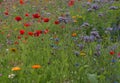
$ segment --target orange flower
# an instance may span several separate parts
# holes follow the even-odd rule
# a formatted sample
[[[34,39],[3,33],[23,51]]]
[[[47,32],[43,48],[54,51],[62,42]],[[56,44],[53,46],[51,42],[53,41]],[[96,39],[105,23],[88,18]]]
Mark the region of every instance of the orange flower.
[[[74,33],[73,32],[72,37],[76,37],[77,35],[78,34]]]
[[[92,2],[92,0],[88,0],[88,2]]]
[[[13,66],[12,71],[18,71],[22,69],[19,67],[14,67]]]
[[[35,69],[41,68],[41,66],[36,64],[37,65],[33,65],[32,68]]]

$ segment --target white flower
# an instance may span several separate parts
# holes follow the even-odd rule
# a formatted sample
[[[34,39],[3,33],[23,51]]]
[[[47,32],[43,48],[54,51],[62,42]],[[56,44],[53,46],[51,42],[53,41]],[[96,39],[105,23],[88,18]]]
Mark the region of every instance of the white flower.
[[[6,49],[7,53],[9,50],[10,49]]]
[[[7,78],[11,78],[11,79],[15,77],[15,74],[11,74],[7,76],[9,77]]]

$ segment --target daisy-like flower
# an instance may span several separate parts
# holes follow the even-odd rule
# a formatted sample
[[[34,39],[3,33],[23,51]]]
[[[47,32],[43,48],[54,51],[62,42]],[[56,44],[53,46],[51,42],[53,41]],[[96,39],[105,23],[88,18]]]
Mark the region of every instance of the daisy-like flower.
[[[41,68],[41,65],[35,64],[37,65],[33,65],[32,67],[33,69],[37,69]]]
[[[15,74],[12,74],[8,75],[8,78],[13,79],[15,76]]]
[[[77,35],[77,33],[72,33],[72,37],[76,37]]]
[[[13,66],[12,71],[20,71],[22,69],[19,67],[14,67]]]
[[[15,48],[11,48],[11,50],[10,48],[11,52],[16,52],[18,50]]]

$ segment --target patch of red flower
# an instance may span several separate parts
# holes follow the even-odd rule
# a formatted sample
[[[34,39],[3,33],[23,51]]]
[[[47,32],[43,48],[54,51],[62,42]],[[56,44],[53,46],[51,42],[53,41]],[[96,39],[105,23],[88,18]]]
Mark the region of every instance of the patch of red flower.
[[[110,55],[114,55],[116,53],[114,51],[110,51],[109,53]]]
[[[38,13],[36,13],[32,15],[34,19],[35,18],[40,18],[40,14]]]
[[[19,16],[16,16],[15,19],[17,21],[21,21],[23,19]]]
[[[49,22],[49,18],[43,18],[44,23],[45,22]]]
[[[18,36],[17,39],[21,39],[21,36]]]
[[[58,25],[60,23],[57,19],[54,23],[54,24]]]
[[[44,30],[44,34],[46,34],[50,31],[47,29],[46,29]]]
[[[20,43],[17,41],[15,41],[14,44],[17,45]]]
[[[29,37],[30,36],[33,36],[34,33],[32,32],[28,32]]]
[[[31,24],[29,23],[24,23],[24,26],[27,27],[31,26]]]
[[[73,6],[75,2],[75,0],[69,0],[68,5],[69,6]]]
[[[25,31],[26,30],[21,30],[18,32],[22,35],[24,35]]]
[[[23,0],[19,0],[19,2],[21,5],[25,3],[24,2]]]
[[[24,15],[27,17],[30,15],[27,13]]]
[[[118,56],[119,59],[120,57],[120,51],[117,56]]]
[[[8,11],[5,11],[4,13],[7,17],[9,15]]]
[[[34,36],[37,37],[41,35],[42,33],[42,31],[41,30],[37,30],[34,32]]]

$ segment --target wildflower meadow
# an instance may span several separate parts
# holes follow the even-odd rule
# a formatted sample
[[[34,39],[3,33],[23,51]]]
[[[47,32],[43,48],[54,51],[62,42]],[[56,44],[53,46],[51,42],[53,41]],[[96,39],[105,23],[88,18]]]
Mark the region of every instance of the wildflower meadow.
[[[0,83],[120,83],[120,0],[0,0]]]

